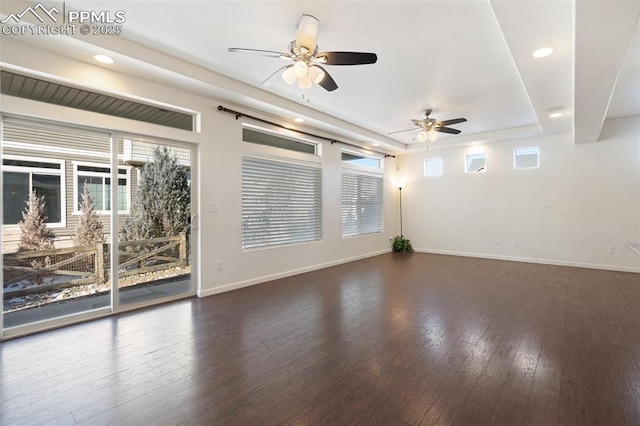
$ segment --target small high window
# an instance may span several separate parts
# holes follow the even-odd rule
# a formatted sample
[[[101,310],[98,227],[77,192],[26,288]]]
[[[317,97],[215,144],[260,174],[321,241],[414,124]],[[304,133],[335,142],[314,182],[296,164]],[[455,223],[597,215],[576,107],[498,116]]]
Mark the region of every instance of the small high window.
[[[355,164],[370,167],[377,168],[381,168],[381,159],[377,157],[372,156],[368,156],[347,151],[342,151],[341,156],[341,160],[350,164]]]
[[[443,176],[443,163],[441,158],[431,158],[431,159],[425,159],[424,175],[428,177]]]
[[[274,132],[272,133],[268,131],[256,130],[252,128],[243,127],[242,132],[242,138],[244,142],[247,142],[262,145],[303,153],[315,155],[319,155],[318,148],[318,144],[308,141],[285,137]]]
[[[478,154],[474,154],[466,155],[465,169],[466,173],[480,173],[486,171],[486,154],[482,153]]]
[[[522,169],[539,168],[539,147],[529,147],[527,148],[520,148],[514,149],[514,169]]]

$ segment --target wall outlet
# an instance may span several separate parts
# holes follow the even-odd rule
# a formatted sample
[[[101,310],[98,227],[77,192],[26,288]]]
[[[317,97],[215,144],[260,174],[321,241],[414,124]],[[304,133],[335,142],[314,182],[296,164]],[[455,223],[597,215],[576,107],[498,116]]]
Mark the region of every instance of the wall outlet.
[[[495,245],[496,247],[500,247],[501,245],[501,240],[495,240]]]
[[[550,202],[543,202],[542,205],[542,210],[544,211],[549,210],[551,209],[551,205]]]
[[[213,202],[209,203],[209,212],[214,213],[218,213],[219,211],[219,203],[216,203]]]
[[[333,245],[333,250],[336,251],[337,249],[337,245],[335,242]]]
[[[217,260],[216,263],[216,270],[220,271],[221,270],[223,269],[223,261],[221,260]]]
[[[615,254],[616,252],[616,247],[614,246],[609,246],[608,249],[608,253],[611,254]]]
[[[519,241],[517,240],[513,240],[512,245],[515,248],[519,247]]]

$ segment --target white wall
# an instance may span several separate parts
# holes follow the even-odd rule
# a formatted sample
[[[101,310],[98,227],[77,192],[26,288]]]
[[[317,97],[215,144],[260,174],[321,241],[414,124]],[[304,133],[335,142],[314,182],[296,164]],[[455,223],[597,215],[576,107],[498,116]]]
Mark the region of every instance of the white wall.
[[[262,282],[275,278],[390,251],[390,238],[397,233],[397,202],[394,185],[385,180],[385,233],[342,239],[340,212],[340,145],[323,142],[323,241],[283,247],[245,251],[241,250],[241,158],[243,147],[241,140],[241,120],[236,120],[234,116],[217,110],[219,103],[238,110],[243,108],[218,99],[208,98],[56,54],[30,45],[3,40],[2,63],[41,73],[105,92],[123,94],[165,103],[201,112],[201,133],[193,133],[62,107],[21,99],[3,96],[0,111],[4,114],[15,114],[162,138],[191,143],[197,148],[199,154],[197,194],[200,236],[200,256],[196,263],[200,268],[199,280],[201,285],[198,294],[207,295]],[[385,170],[396,170],[395,159],[385,159]],[[208,207],[210,203],[218,203],[219,213],[210,213]],[[216,261],[222,261],[223,269],[217,270]],[[276,103],[278,97],[262,93],[267,98],[271,96]]]
[[[404,233],[419,251],[477,256],[640,272],[640,257],[624,246],[626,242],[640,242],[640,116],[606,121],[600,142],[574,145],[570,134],[559,134],[550,136],[447,149],[436,149],[403,155],[399,159],[400,172],[407,183],[403,191]],[[513,148],[540,146],[540,165],[539,169],[513,170]],[[487,157],[486,173],[467,174],[463,171],[465,154],[484,151]],[[444,176],[424,178],[424,159],[442,157],[444,164]],[[609,245],[615,247],[615,254],[608,254]],[[549,203],[551,208],[543,211],[542,203]],[[518,240],[518,247],[514,247],[513,241]]]

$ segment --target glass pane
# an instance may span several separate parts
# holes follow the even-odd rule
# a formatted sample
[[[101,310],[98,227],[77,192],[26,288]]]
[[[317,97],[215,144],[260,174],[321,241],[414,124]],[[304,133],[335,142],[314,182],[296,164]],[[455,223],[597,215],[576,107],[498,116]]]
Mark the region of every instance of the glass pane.
[[[19,328],[109,306],[111,301],[109,277],[109,247],[106,243],[109,236],[109,216],[99,215],[97,221],[89,222],[91,230],[77,231],[82,215],[73,212],[82,211],[82,186],[87,180],[98,209],[103,207],[103,183],[100,177],[78,176],[73,174],[73,162],[86,161],[85,155],[65,155],[67,162],[50,167],[41,158],[62,159],[56,149],[64,139],[76,152],[91,152],[104,156],[110,155],[110,139],[108,134],[83,131],[59,126],[43,128],[47,124],[32,122],[13,123],[7,118],[3,123],[2,140],[13,140],[14,146],[2,146],[3,154],[21,158],[13,167],[38,167],[57,171],[55,175],[40,171],[28,173],[4,172],[3,178],[4,221],[18,222],[27,204],[29,184],[46,203],[31,210],[34,218],[43,217],[34,213],[43,208],[49,222],[57,222],[57,227],[3,227],[3,324],[5,328]],[[15,146],[16,140],[6,135],[23,135],[51,148],[37,152]],[[22,251],[17,251],[21,240],[26,243],[21,244]]]
[[[438,176],[442,176],[443,172],[442,158],[436,158],[434,159],[427,159],[425,162],[425,176],[429,177]]]
[[[52,163],[37,161],[22,160],[10,159],[3,159],[3,165],[8,166],[18,166],[36,168],[60,169],[60,163]]]
[[[80,172],[84,171],[85,172],[89,172],[100,173],[109,174],[110,172],[110,168],[108,167],[88,166],[83,165],[79,165],[78,167],[78,171]]]
[[[278,135],[265,132],[261,132],[246,128],[243,128],[243,141],[257,144],[270,146],[303,153],[314,154],[316,153],[316,144],[308,143],[283,137]]]
[[[85,182],[88,185],[90,194],[94,202],[95,210],[100,211],[109,210],[108,205],[105,210],[105,191],[102,177],[88,176],[78,176],[77,189],[78,187],[78,211],[82,203],[82,194]]]
[[[46,223],[59,223],[62,221],[61,210],[61,176],[52,176],[33,174],[32,177],[32,187],[36,192],[36,194],[40,197],[44,196],[45,208],[45,212],[48,218]]]
[[[105,209],[109,211],[111,210],[111,180],[110,178],[106,178],[104,179],[105,185],[104,184],[105,202]]]
[[[139,171],[131,170],[131,206],[127,206],[127,192],[126,179],[118,179],[118,206],[121,211],[130,210],[130,214],[120,214],[119,276],[118,283],[120,304],[124,305],[164,299],[191,291],[190,251],[190,224],[191,208],[190,165],[191,151],[186,148],[153,144],[132,139],[130,163],[139,165]]]
[[[466,173],[486,172],[486,158],[484,154],[476,154],[472,155],[466,155]]]
[[[347,162],[354,164],[357,164],[370,167],[379,168],[380,166],[380,159],[374,157],[370,157],[360,156],[344,152],[342,152],[341,157],[342,161]]]
[[[22,212],[26,206],[25,202],[28,198],[29,186],[29,174],[25,173],[7,172],[3,172],[3,224],[8,225],[16,225],[22,218]]]
[[[128,210],[127,201],[127,180],[125,179],[119,179],[118,182],[118,208],[120,211],[124,211]]]

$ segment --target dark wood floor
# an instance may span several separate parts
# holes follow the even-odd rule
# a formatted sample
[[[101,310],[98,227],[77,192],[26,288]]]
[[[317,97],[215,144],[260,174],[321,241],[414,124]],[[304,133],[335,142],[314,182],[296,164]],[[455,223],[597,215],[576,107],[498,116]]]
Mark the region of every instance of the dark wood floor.
[[[5,342],[0,345],[0,424],[174,425],[303,424],[425,425],[429,424],[640,425],[640,275],[634,274],[413,253],[409,255],[389,254],[202,299],[191,299]]]

